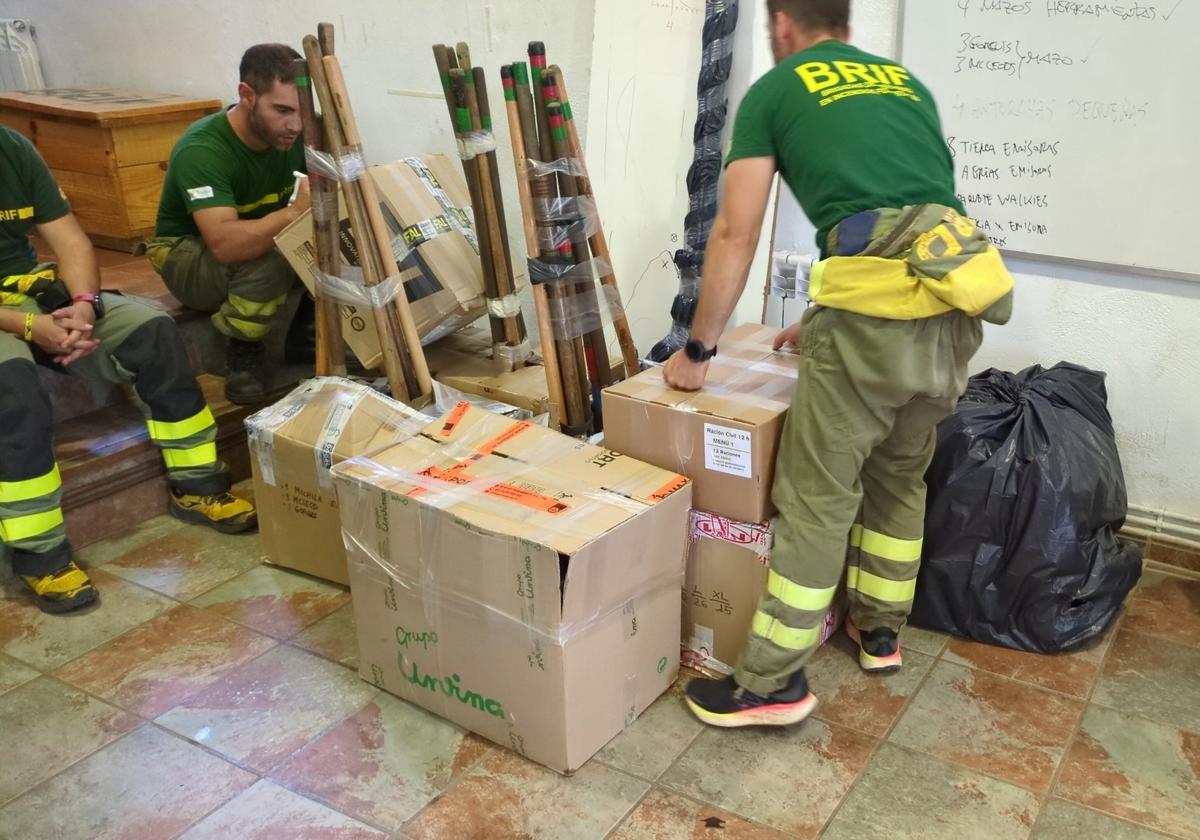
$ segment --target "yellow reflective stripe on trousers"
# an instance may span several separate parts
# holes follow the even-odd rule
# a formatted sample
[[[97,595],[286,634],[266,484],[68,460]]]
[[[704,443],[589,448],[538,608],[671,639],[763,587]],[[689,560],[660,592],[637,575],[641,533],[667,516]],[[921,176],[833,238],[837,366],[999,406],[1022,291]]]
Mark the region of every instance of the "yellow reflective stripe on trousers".
[[[851,528],[850,545],[880,558],[900,562],[915,562],[920,560],[923,546],[923,539],[904,540],[888,536],[856,524]]]
[[[60,507],[49,511],[4,519],[0,520],[0,537],[5,542],[11,543],[39,536],[46,533],[63,524],[63,515]]]
[[[767,587],[768,593],[790,608],[803,611],[821,611],[826,609],[832,601],[837,587],[821,588],[811,588],[790,581],[771,570],[769,574]]]
[[[0,504],[24,501],[49,495],[61,487],[61,479],[58,466],[56,463],[51,471],[39,477],[15,482],[0,482]]]
[[[245,337],[252,340],[264,338],[269,331],[269,325],[255,322],[247,321],[237,318],[225,316],[225,319],[229,325],[236,328]]]
[[[905,581],[892,581],[864,571],[855,565],[847,568],[847,588],[888,603],[905,603],[914,599],[916,586],[916,579]]]
[[[805,628],[793,628],[778,621],[762,611],[757,611],[754,617],[752,625],[752,633],[773,643],[780,647],[793,650],[803,650],[815,646],[820,640],[821,627]]]
[[[193,416],[183,420],[171,422],[158,421],[151,419],[146,421],[151,438],[157,441],[171,441],[189,438],[215,425],[215,419],[207,405],[202,410]]]
[[[210,465],[217,461],[217,449],[215,443],[207,443],[186,449],[170,449],[164,448],[162,452],[164,460],[168,469],[175,469],[190,468]]]
[[[241,315],[252,318],[257,317],[268,318],[274,315],[282,304],[286,301],[286,295],[266,302],[250,300],[235,294],[229,294],[227,299],[231,306]]]

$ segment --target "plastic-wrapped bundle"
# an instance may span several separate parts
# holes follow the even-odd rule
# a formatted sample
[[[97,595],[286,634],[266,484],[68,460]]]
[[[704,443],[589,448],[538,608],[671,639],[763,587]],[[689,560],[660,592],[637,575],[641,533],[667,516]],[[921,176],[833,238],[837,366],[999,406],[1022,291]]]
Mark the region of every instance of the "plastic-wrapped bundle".
[[[707,0],[703,32],[701,64],[698,85],[698,110],[694,133],[695,147],[693,161],[688,173],[689,211],[685,220],[685,247],[675,253],[674,261],[680,276],[680,288],[671,308],[673,324],[671,332],[650,350],[649,359],[661,363],[686,343],[698,299],[706,244],[717,214],[718,184],[722,166],[722,135],[728,120],[728,105],[726,87],[732,64],[733,37],[738,19],[738,0]]]

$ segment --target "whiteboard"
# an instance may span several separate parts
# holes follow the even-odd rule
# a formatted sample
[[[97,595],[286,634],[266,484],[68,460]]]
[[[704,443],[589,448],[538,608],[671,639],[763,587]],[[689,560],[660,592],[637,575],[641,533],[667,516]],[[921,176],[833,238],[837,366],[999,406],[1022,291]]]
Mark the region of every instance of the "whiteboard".
[[[996,245],[1011,252],[1200,275],[1200,234],[1189,209],[1200,197],[1200,112],[1195,63],[1200,36],[1200,0],[1118,0],[1102,3],[1069,0],[906,0],[901,21],[902,61],[932,92],[938,104],[948,145],[954,155],[959,196]]]

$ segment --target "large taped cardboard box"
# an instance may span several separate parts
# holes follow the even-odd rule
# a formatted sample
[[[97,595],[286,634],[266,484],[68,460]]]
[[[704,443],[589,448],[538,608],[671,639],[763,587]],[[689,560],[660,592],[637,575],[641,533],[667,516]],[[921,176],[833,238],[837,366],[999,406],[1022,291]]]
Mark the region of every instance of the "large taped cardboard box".
[[[773,535],[771,525],[742,522],[696,510],[691,513],[689,531],[689,552],[683,596],[683,617],[681,647],[683,664],[713,675],[732,674],[747,639],[760,599],[766,589]],[[839,628],[844,611],[844,596],[839,592],[826,616],[821,635],[822,644]]]
[[[424,427],[430,419],[393,400],[359,384],[336,378],[318,378],[304,383],[277,403],[246,419],[260,535],[269,562],[346,585],[349,581],[337,499],[329,469],[332,465],[350,457],[370,453],[407,438]]]
[[[606,451],[527,422],[516,422],[462,403],[419,435],[367,458],[350,459],[334,468],[348,551],[361,674],[375,685],[562,773],[576,770],[669,688],[677,673],[681,592],[691,485],[681,476]]]
[[[605,445],[613,450],[683,474],[693,479],[695,507],[745,522],[765,522],[775,511],[769,500],[776,456],[786,413],[796,388],[799,357],[789,352],[774,352],[771,345],[779,330],[761,325],[742,325],[721,337],[718,356],[712,360],[705,389],[697,392],[674,391],[664,383],[661,368],[650,369],[603,391]]]
[[[437,153],[368,167],[380,198],[382,214],[390,236],[405,243],[399,252],[413,251],[400,264],[406,295],[423,344],[434,341],[478,319],[486,313],[481,266],[471,222],[469,193],[459,163]],[[306,213],[275,236],[278,249],[312,293],[316,260],[311,213]],[[382,362],[379,340],[370,308],[343,303],[341,307],[344,338],[361,362],[368,367],[378,367]],[[358,250],[344,202],[339,202],[339,225],[342,265],[360,266]]]

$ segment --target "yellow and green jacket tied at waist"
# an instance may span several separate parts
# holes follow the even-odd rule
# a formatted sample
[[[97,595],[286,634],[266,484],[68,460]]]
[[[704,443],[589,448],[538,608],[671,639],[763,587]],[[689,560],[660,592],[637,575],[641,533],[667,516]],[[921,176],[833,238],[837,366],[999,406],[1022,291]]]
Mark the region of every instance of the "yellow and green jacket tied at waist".
[[[945,206],[929,204],[896,209],[888,208],[855,215],[837,225],[828,235],[828,253],[835,254],[813,265],[809,283],[809,298],[817,305],[890,320],[911,320],[933,317],[956,309],[994,323],[1006,323],[1011,314],[1013,281],[997,249],[978,228],[974,221]]]

